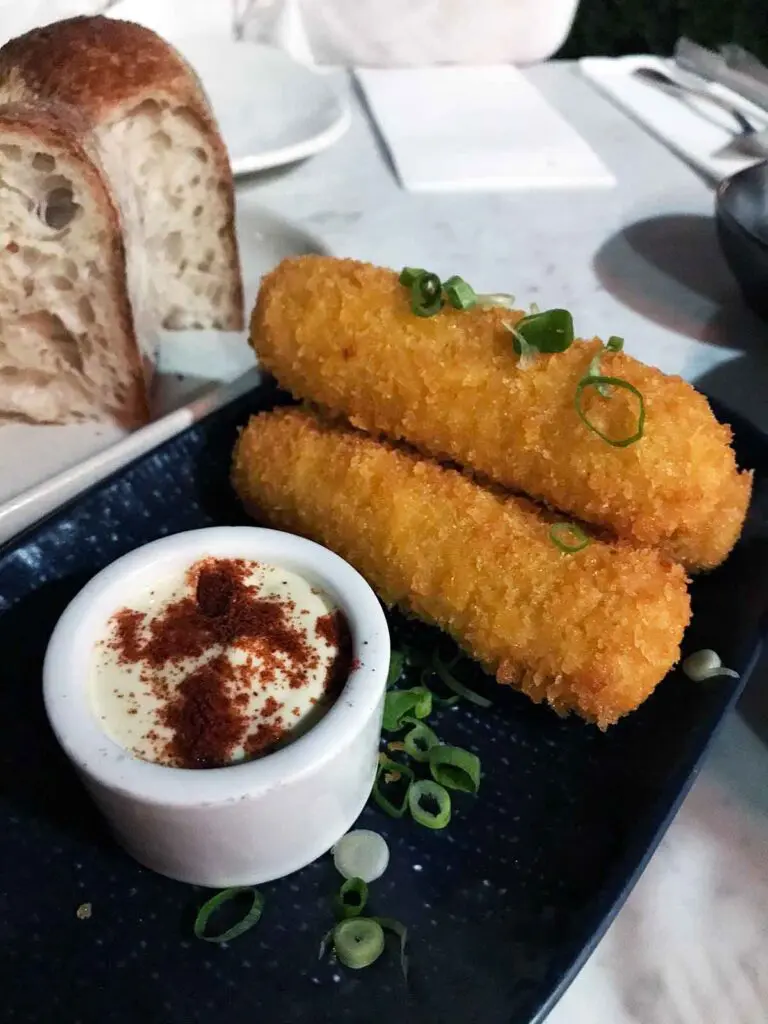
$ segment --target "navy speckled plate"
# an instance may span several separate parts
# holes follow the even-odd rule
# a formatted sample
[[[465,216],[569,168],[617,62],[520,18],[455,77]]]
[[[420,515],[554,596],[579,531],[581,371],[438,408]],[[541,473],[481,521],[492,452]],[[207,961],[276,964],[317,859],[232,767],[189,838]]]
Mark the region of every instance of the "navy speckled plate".
[[[411,975],[404,983],[395,950],[364,972],[353,972],[317,958],[319,942],[332,920],[330,898],[340,882],[328,857],[289,878],[263,887],[267,905],[259,926],[225,948],[194,940],[191,923],[205,893],[143,870],[114,845],[47,728],[41,697],[41,663],[48,636],[66,603],[90,576],[121,554],[159,536],[192,528],[244,521],[226,479],[233,440],[249,413],[280,398],[268,384],[139,460],[0,552],[0,760],[0,1002],[3,1021],[56,1024],[186,1024],[218,1018],[232,1024],[392,1023],[523,1024],[542,1021],[594,945],[637,877],[695,775],[700,758],[755,662],[767,595],[768,440],[745,422],[734,423],[739,461],[756,469],[756,494],[746,535],[724,567],[694,583],[694,620],[685,638],[686,651],[712,646],[743,676],[695,685],[675,670],[643,708],[604,734],[574,719],[564,720],[508,690],[495,688],[496,704],[486,712],[465,704],[436,716],[440,736],[480,752],[485,776],[479,798],[459,800],[450,828],[436,833],[366,808],[360,823],[387,834],[392,854],[390,869],[372,888],[372,912],[398,918],[410,928]],[[84,902],[92,903],[92,918],[80,921],[75,910]]]

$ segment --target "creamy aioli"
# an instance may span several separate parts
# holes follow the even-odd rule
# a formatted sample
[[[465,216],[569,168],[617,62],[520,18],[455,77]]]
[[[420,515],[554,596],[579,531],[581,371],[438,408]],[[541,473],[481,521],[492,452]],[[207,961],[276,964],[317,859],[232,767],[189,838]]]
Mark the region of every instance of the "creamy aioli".
[[[93,654],[89,684],[92,707],[105,732],[117,743],[143,760],[184,767],[215,767],[258,756],[305,731],[324,714],[334,696],[328,691],[334,671],[338,676],[341,658],[348,657],[348,647],[338,635],[346,635],[344,619],[326,596],[300,575],[279,567],[241,560],[206,559],[174,576],[157,580],[151,588],[128,596],[125,609],[118,610],[107,624]]]

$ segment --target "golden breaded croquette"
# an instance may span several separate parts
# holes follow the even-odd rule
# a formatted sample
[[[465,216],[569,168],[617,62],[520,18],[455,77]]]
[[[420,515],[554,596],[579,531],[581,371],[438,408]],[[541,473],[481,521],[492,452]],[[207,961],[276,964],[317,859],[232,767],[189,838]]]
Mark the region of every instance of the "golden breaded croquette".
[[[293,395],[340,414],[365,431],[407,441],[429,455],[448,458],[499,485],[526,494],[641,545],[658,546],[690,568],[713,568],[726,557],[741,532],[751,491],[751,474],[737,471],[729,427],[717,423],[705,398],[679,377],[668,376],[620,352],[601,351],[600,341],[576,342],[566,352],[539,356],[533,365],[522,371],[504,321],[515,321],[523,315],[498,308],[458,311],[448,307],[428,319],[411,312],[409,293],[393,272],[349,260],[307,256],[284,261],[264,279],[251,323],[251,342],[262,362]],[[575,408],[576,387],[599,351],[601,374],[626,379],[643,394],[646,410],[644,437],[625,448],[610,446],[583,423]],[[591,387],[583,393],[584,411],[611,438],[626,438],[636,430],[638,416],[637,399],[626,390],[614,388],[608,400]]]
[[[684,569],[655,550],[595,540],[577,554],[562,553],[550,537],[551,520],[527,500],[500,496],[455,470],[343,427],[327,425],[302,408],[285,408],[253,417],[236,444],[232,475],[234,486],[247,509],[264,523],[311,537],[346,558],[366,577],[382,599],[442,628],[502,683],[511,683],[538,702],[546,700],[560,713],[572,710],[603,729],[640,704],[675,663],[690,610]]]

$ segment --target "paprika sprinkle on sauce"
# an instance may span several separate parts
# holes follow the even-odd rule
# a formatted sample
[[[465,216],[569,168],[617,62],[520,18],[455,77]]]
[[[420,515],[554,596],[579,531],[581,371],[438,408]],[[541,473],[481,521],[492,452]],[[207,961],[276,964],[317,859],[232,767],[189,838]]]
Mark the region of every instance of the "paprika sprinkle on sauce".
[[[339,694],[353,664],[351,638],[345,617],[323,594],[298,575],[282,568],[244,560],[205,558],[170,579],[153,582],[152,589],[138,593],[108,621],[105,639],[95,645],[90,687],[93,709],[106,733],[139,758],[181,768],[217,768],[265,754],[311,727]]]

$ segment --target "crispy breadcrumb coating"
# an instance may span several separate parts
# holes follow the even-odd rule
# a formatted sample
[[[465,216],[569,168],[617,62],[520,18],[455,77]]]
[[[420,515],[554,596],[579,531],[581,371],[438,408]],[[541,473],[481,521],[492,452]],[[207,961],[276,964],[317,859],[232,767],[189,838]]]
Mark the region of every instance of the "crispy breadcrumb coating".
[[[394,603],[448,632],[500,682],[513,684],[538,702],[546,700],[560,713],[572,710],[603,729],[640,704],[675,663],[690,610],[684,569],[654,550],[595,540],[577,554],[563,554],[549,537],[552,519],[527,500],[498,495],[457,471],[344,427],[325,424],[303,409],[291,408],[256,415],[242,432],[234,454],[232,481],[246,508],[260,520],[278,528],[301,533],[331,548],[356,566],[387,604]]]
[[[361,429],[411,443],[430,455],[449,458],[499,485],[526,494],[638,544],[660,547],[689,568],[712,568],[726,557],[741,532],[751,491],[751,474],[738,471],[730,444],[731,431],[716,421],[705,398],[679,377],[667,376],[623,353],[601,352],[601,373],[626,379],[643,393],[646,407],[645,437],[624,449],[610,446],[584,425],[574,407],[575,388],[602,345],[598,340],[574,343],[565,353],[539,356],[534,365],[523,371],[503,322],[522,316],[502,309],[459,311],[446,307],[436,316],[422,319],[411,312],[408,292],[392,272],[350,260],[308,256],[284,261],[264,279],[251,324],[251,341],[264,365],[295,395],[344,416]],[[625,390],[614,389],[609,400],[590,387],[584,394],[584,410],[609,437],[630,437],[637,424],[637,399]]]

